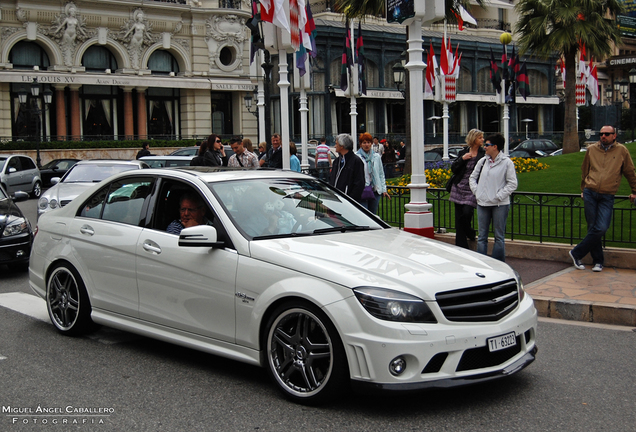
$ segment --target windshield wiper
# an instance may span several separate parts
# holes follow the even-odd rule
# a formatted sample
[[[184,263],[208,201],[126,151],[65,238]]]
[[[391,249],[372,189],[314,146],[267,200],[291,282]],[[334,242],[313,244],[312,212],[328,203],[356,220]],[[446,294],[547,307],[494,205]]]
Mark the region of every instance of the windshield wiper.
[[[288,233],[274,234],[258,236],[253,237],[252,240],[259,240],[272,239],[279,238],[294,237],[309,236],[313,234],[314,233],[310,233],[304,232],[306,233]]]
[[[372,229],[368,226],[346,225],[347,226],[333,227],[327,228],[317,229],[313,231],[314,234],[318,234],[336,232],[341,232],[343,233],[347,231],[366,231]]]

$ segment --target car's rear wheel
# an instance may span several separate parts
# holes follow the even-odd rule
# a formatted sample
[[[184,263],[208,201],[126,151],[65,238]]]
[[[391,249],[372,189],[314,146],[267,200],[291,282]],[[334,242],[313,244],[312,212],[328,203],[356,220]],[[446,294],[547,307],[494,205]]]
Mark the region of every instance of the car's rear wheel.
[[[93,329],[93,323],[90,317],[91,309],[90,302],[83,281],[75,269],[68,264],[58,264],[51,272],[48,278],[47,284],[46,297],[47,309],[51,320],[57,330],[64,334],[71,335],[77,335],[87,333]]]
[[[31,194],[32,198],[36,198],[36,199],[40,197],[42,193],[42,187],[40,182],[39,181],[35,181],[37,182],[35,183]]]
[[[281,305],[272,315],[268,323],[266,343],[268,370],[273,379],[285,396],[298,403],[316,405],[332,399],[340,395],[348,379],[348,369],[343,346],[335,328],[326,316],[315,306],[298,301]]]

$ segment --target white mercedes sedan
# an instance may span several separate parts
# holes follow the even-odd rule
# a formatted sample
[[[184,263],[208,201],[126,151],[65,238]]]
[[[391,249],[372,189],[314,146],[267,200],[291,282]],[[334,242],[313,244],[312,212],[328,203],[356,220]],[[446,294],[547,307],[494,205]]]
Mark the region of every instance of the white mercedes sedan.
[[[475,383],[511,375],[533,362],[536,352],[537,312],[518,275],[506,264],[477,253],[394,229],[343,194],[308,175],[278,170],[243,170],[185,167],[172,169],[144,169],[117,174],[88,189],[64,207],[41,215],[30,258],[30,285],[46,302],[51,321],[60,332],[71,335],[86,333],[101,324],[266,368],[281,393],[297,403],[313,404],[331,400],[346,389],[392,391],[438,388]]]

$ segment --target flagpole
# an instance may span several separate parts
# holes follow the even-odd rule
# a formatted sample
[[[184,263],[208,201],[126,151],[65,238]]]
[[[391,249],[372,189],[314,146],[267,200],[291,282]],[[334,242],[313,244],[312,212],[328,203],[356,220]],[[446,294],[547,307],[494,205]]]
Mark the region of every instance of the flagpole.
[[[279,76],[280,78],[278,84],[280,91],[280,110],[281,114],[280,118],[281,124],[281,133],[283,161],[282,160],[283,169],[290,170],[290,141],[289,118],[289,100],[288,96],[290,83],[288,79],[288,73],[287,52],[284,48],[279,50]],[[276,30],[279,32],[282,30],[278,29]]]
[[[352,29],[353,21],[352,19],[349,26],[350,30],[350,40],[352,63],[355,67],[349,68],[349,83],[348,90],[350,94],[350,109],[351,131],[351,136],[353,140],[354,152],[358,150],[357,133],[357,103],[354,88],[354,82],[357,81],[353,78],[357,78],[357,72],[355,52],[354,46],[354,33]]]
[[[504,72],[502,82],[501,99],[503,111],[502,119],[503,121],[503,134],[505,141],[504,148],[504,152],[507,156],[509,153],[509,122],[510,118],[509,113],[509,106],[506,100],[506,75]],[[507,44],[511,42],[511,37],[509,33],[505,32],[500,36],[500,41],[503,45],[503,50],[506,61],[508,64],[507,53]],[[502,63],[502,68],[507,68],[503,71],[508,70],[508,65],[503,65]],[[508,76],[508,81],[510,78]]]
[[[443,123],[443,156],[442,161],[449,161],[448,149],[449,145],[448,131],[449,113],[448,103],[445,97],[443,97],[443,111],[442,115]],[[447,39],[447,20],[448,19],[444,18],[444,41],[448,40]],[[444,81],[442,90],[445,94],[446,88],[446,75],[443,75]],[[448,50],[448,47],[445,48]],[[448,58],[446,54],[446,58]]]

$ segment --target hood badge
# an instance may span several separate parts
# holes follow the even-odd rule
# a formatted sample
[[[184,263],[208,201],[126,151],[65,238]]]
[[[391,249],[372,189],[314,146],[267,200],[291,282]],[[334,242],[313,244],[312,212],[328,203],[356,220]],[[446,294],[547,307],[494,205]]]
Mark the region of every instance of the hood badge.
[[[486,276],[484,274],[480,273],[476,273],[476,277],[477,276],[481,278],[485,278]]]

